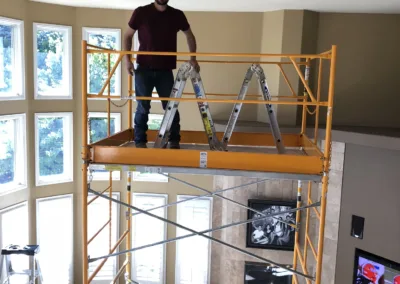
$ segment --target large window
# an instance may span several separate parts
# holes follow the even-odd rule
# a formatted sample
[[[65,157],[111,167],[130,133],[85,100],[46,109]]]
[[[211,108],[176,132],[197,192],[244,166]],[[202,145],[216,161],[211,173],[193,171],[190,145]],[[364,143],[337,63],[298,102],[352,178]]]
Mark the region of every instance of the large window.
[[[34,69],[35,99],[72,99],[72,28],[69,26],[52,25],[33,23],[34,38]]]
[[[0,17],[0,100],[7,100],[24,99],[25,97],[24,91],[25,87],[24,60],[23,62],[24,55],[23,44],[23,21]]]
[[[89,120],[88,143],[92,144],[96,142],[107,137],[107,129],[108,125],[107,118],[107,113],[103,112],[89,112]],[[121,113],[110,113],[110,134],[112,135],[116,133],[121,131]],[[101,170],[93,172],[93,180],[109,180],[109,171],[104,170]],[[120,171],[113,171],[112,176],[113,180],[120,180]]]
[[[29,244],[28,207],[26,202],[24,202],[4,209],[0,211],[0,228],[1,232],[0,237],[0,244],[1,248],[10,245],[17,245],[24,246]],[[29,269],[29,259],[27,256],[19,255],[13,255],[11,259],[14,270],[22,270]],[[20,284],[27,283],[28,277],[21,275],[14,275],[13,278],[12,283]],[[4,279],[5,266],[4,264],[0,279],[1,283],[3,283]]]
[[[158,245],[152,247],[137,251],[132,254],[132,274],[133,280],[137,281],[143,284],[162,284],[166,283],[165,278],[165,251],[166,245]],[[144,214],[140,214],[132,217],[132,247],[139,247],[161,241],[166,240],[166,223]],[[137,193],[133,195],[133,205],[141,209],[146,210],[167,204],[167,195],[157,194],[145,194]],[[156,210],[151,211],[151,213],[160,217],[167,218],[167,208],[161,208]],[[137,213],[135,210],[133,213]]]
[[[48,283],[52,283],[69,284],[73,283],[73,196],[71,194],[61,196],[37,199],[36,204],[37,216],[37,242],[40,247],[39,260],[44,280]]]
[[[73,180],[72,168],[73,166],[73,137],[72,128],[73,122],[72,113],[40,113],[35,115],[36,166],[36,184],[37,186],[56,183],[69,182]]]
[[[26,187],[26,149],[25,136],[26,132],[25,123],[25,114],[19,114],[17,115],[10,115],[0,116],[0,195],[8,193],[14,190],[21,189]]]
[[[176,248],[176,284],[205,284],[209,283],[210,244],[209,240],[200,236],[196,236],[177,241]],[[211,198],[202,198],[181,203],[177,205],[177,223],[197,231],[203,231],[211,228],[211,214],[212,203]],[[178,227],[177,229],[177,237],[191,233]],[[180,201],[190,198],[190,196],[178,196],[176,200]]]
[[[113,248],[119,237],[118,233],[119,231],[119,222],[120,218],[119,213],[119,205],[112,201],[111,224],[111,243],[110,240],[110,224],[107,225],[94,239],[88,246],[88,252],[89,256],[94,257],[109,255],[110,243]],[[88,239],[92,238],[109,220],[109,201],[101,197],[99,197],[88,206]],[[118,257],[110,257],[94,279],[94,283],[99,284],[109,284],[114,278],[118,269]],[[89,263],[89,275],[91,275],[104,259]],[[120,193],[113,193],[111,198],[119,200],[120,198]],[[95,196],[90,193],[88,199],[91,200]]]
[[[88,54],[88,62],[89,66],[88,71],[88,92],[92,94],[98,94],[101,90],[108,77],[108,55],[106,54],[95,53],[95,54]],[[109,49],[117,50],[121,50],[121,29],[115,29],[91,28],[83,27],[83,39],[87,41],[89,44]],[[110,93],[112,95],[121,95],[121,62],[111,79],[110,86],[111,84]],[[118,59],[118,54],[111,54],[110,59],[110,72]],[[108,88],[106,88],[104,94],[108,94]]]

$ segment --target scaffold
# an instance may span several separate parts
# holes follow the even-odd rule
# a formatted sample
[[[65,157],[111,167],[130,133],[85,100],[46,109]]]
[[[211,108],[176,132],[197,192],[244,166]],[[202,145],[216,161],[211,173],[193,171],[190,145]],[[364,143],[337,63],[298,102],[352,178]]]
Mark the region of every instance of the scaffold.
[[[275,265],[293,274],[293,283],[299,283],[300,276],[307,282],[321,284],[325,221],[331,152],[331,137],[336,61],[336,45],[332,46],[331,50],[318,54],[259,54],[164,52],[144,52],[111,50],[89,44],[84,40],[82,46],[82,190],[83,284],[91,283],[96,275],[110,257],[126,256],[124,263],[120,267],[112,283],[117,283],[124,273],[126,283],[138,283],[135,279],[131,279],[131,257],[133,252],[153,246],[165,244],[194,236],[201,236],[263,262]],[[245,95],[247,88],[245,84],[250,77],[246,74],[243,87],[239,94],[221,94],[207,93],[194,85],[194,93],[184,93],[182,88],[180,96],[174,94],[173,89],[169,98],[147,97],[136,96],[132,84],[133,77],[129,75],[127,96],[114,96],[110,94],[111,79],[125,55],[142,55],[220,58],[235,60],[197,60],[201,64],[246,64],[254,71],[264,65],[276,65],[289,88],[292,96],[271,95],[265,82],[260,79],[260,94]],[[286,212],[296,213],[296,224],[290,224],[295,230],[295,239],[293,255],[293,265],[290,267],[265,258],[213,237],[208,233],[276,216],[283,213],[265,214],[224,196],[225,192],[264,182],[271,179],[298,180],[297,207]],[[196,189],[205,194],[146,210],[133,206],[131,202],[133,188],[131,184],[133,171],[144,173],[205,175],[220,176],[244,176],[258,179],[253,182],[215,191],[211,191],[169,175],[174,180]],[[168,121],[164,121],[166,127],[157,131],[151,130],[147,131],[150,148],[144,149],[134,147],[134,133],[132,122],[134,100],[167,101],[172,108],[177,108],[180,102],[193,102],[198,104],[202,118],[209,118],[204,120],[205,131],[181,131],[181,149],[165,149],[160,141],[168,131]],[[254,211],[261,216],[255,219],[241,220],[215,228],[199,232],[167,219],[155,215],[150,211],[175,205],[202,197],[220,198],[243,208]],[[132,230],[131,217],[144,214],[190,232],[186,235],[135,248],[131,247]],[[238,132],[234,130],[238,112],[243,104],[264,105],[270,114],[271,133]],[[107,100],[107,137],[94,143],[88,142],[88,133],[90,126],[88,104],[88,100]],[[280,133],[278,126],[271,121],[274,105],[285,105],[302,108],[301,133]],[[106,54],[108,63],[108,76],[100,92],[96,94],[88,93],[88,56],[95,53]],[[89,238],[88,233],[88,206],[99,197],[109,201],[109,220],[98,232]],[[222,103],[235,105],[225,132],[215,132],[208,108],[208,103]],[[112,201],[127,208],[126,230],[114,245],[111,244],[111,215]],[[113,100],[126,100],[128,119],[127,128],[115,134],[110,134],[111,104]],[[88,244],[108,226],[110,230],[109,254],[102,256],[88,256]],[[127,172],[126,203],[113,198],[112,171]],[[101,192],[91,189],[91,171],[109,171],[109,186]],[[325,139],[323,152],[318,146],[319,118],[321,111],[326,109]],[[302,95],[297,94],[287,75],[287,68],[293,67],[304,89]],[[310,212],[314,212],[319,222],[317,247],[309,235],[310,226]],[[330,63],[327,100],[322,100],[323,61]],[[316,96],[309,84],[310,70],[313,61],[317,67]],[[314,137],[307,137],[307,115],[315,116]],[[312,187],[314,183],[321,184],[320,201],[313,201],[311,197]],[[307,254],[310,249],[314,258],[315,275],[309,275]],[[300,228],[301,211],[305,210],[306,221],[305,228]],[[98,266],[89,276],[89,264],[101,260]],[[302,189],[304,183],[308,187],[306,200],[302,200]],[[125,239],[127,249],[116,252]],[[118,57],[115,64],[111,65],[111,54]],[[187,65],[187,60],[178,58],[177,61]],[[192,72],[192,80],[201,80],[201,77],[195,77]],[[165,117],[172,115],[166,107]],[[237,58],[248,58],[247,62]],[[95,195],[90,201],[89,194]],[[206,97],[217,97],[212,99]]]

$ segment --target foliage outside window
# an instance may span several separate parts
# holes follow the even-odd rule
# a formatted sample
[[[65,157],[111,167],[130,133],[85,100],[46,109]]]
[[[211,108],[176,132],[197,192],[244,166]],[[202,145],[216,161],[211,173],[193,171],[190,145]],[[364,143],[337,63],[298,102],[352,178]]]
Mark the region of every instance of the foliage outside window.
[[[72,99],[72,28],[67,26],[40,24],[34,23],[34,51],[35,95],[35,99]]]
[[[101,90],[108,77],[108,55],[99,53],[88,54],[88,92],[92,94],[98,94]],[[83,39],[87,41],[89,44],[113,50],[121,50],[121,30],[117,29],[87,28],[83,27]],[[121,65],[119,65],[111,78],[110,85],[110,95],[121,95]],[[110,54],[110,72],[118,59],[118,54]],[[108,94],[108,87],[104,90],[104,94]]]
[[[166,247],[165,245],[159,245],[143,250],[133,252],[132,257],[132,273],[133,279],[143,284],[161,284],[165,283]],[[132,216],[132,247],[139,247],[157,242],[164,241],[166,238],[166,223],[149,216],[142,214]],[[136,207],[146,210],[167,204],[167,195],[163,194],[134,193],[132,203]],[[166,208],[161,208],[150,212],[153,214],[163,218],[167,218],[167,212]],[[132,213],[137,213],[133,209]]]
[[[21,189],[26,187],[26,168],[25,125],[25,114],[20,114],[18,115],[10,115],[0,116],[0,195],[9,193],[15,190]]]
[[[36,142],[36,186],[57,183],[68,182],[72,181],[72,153],[73,148],[72,129],[72,113],[50,113],[44,114],[35,114]]]
[[[23,53],[23,22],[18,20],[11,19],[0,17],[0,100],[7,100],[24,99],[24,88],[25,82],[24,82]]]
[[[40,251],[38,255],[39,260],[43,277],[47,283],[73,284],[73,194],[57,196],[36,199],[36,209],[37,241],[40,247]],[[57,262],[54,264],[55,252],[55,248],[57,248]]]
[[[89,112],[89,123],[90,131],[88,131],[88,143],[92,144],[98,141],[107,137],[107,129],[108,125],[107,120],[107,113],[103,112]],[[116,133],[121,131],[121,113],[110,113],[110,134],[112,135]],[[103,170],[96,170],[93,174],[93,180],[109,180],[109,171]],[[115,170],[112,174],[113,180],[120,180],[120,172]]]

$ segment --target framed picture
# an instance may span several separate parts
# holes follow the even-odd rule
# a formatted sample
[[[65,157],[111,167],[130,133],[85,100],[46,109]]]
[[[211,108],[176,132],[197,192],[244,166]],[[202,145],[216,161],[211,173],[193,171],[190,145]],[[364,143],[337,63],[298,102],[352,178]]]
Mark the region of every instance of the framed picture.
[[[246,246],[253,248],[270,249],[294,251],[294,247],[295,229],[288,224],[295,224],[296,216],[296,212],[284,213],[252,222],[247,224]],[[290,210],[296,208],[296,201],[283,201],[261,200],[255,200],[253,199],[248,201],[248,206],[266,215]],[[248,219],[254,219],[262,217],[262,215],[248,209]]]
[[[280,267],[274,266],[266,263],[252,262],[245,262],[245,266],[244,281],[245,284],[263,284],[267,283],[270,284],[292,284],[292,272],[286,270]],[[291,265],[287,265],[286,268],[291,268]]]

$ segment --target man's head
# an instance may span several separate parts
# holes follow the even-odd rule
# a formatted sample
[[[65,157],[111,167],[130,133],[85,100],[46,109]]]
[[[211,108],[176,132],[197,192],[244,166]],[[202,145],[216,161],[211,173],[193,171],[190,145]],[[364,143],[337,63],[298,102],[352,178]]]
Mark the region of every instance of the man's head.
[[[155,0],[155,1],[158,5],[165,6],[168,4],[169,0]]]

